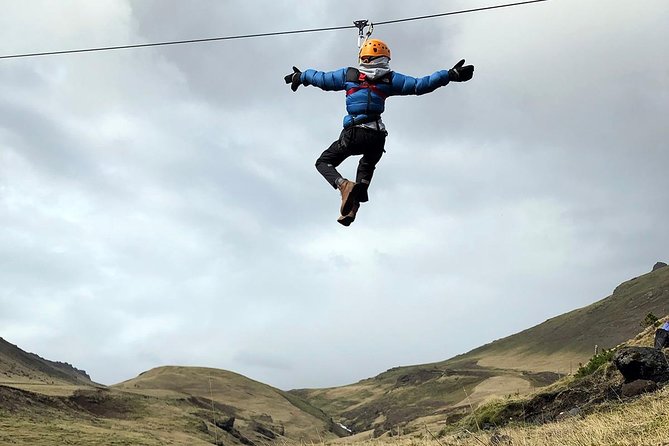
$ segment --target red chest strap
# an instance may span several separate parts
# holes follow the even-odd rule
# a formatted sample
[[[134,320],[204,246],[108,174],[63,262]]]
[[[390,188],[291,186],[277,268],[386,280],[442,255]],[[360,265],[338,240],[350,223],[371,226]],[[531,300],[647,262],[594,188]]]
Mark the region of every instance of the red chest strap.
[[[345,92],[347,96],[348,96],[362,89],[369,89],[376,94],[382,98],[385,99],[389,96],[381,90],[375,85],[367,81],[367,77],[364,73],[360,73],[358,77],[358,81],[361,82],[359,86],[351,88]]]

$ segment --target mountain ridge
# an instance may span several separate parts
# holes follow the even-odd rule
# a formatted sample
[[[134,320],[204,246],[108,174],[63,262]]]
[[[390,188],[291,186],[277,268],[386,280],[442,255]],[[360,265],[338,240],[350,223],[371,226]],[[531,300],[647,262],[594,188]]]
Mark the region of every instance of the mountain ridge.
[[[594,354],[595,348],[610,348],[635,336],[639,330],[639,324],[649,312],[662,316],[669,314],[669,268],[663,267],[624,282],[617,286],[611,295],[591,304],[554,317],[534,326],[443,361],[411,366],[394,367],[373,377],[349,385],[320,389],[295,389],[291,391],[358,432],[373,430],[376,435],[399,427],[412,428],[437,415],[445,419],[462,417],[463,409],[476,404],[491,396],[518,393],[528,393],[537,388],[549,385],[564,375],[574,372]]]
[[[143,395],[173,399],[193,397],[200,398],[217,403],[221,417],[231,420],[230,424],[247,438],[251,439],[263,435],[287,437],[292,439],[310,441],[320,438],[336,438],[333,434],[333,421],[321,410],[312,406],[297,396],[232,371],[203,367],[163,366],[143,372],[136,377],[111,386],[112,389]]]
[[[99,384],[93,382],[88,374],[83,370],[78,369],[69,363],[48,360],[34,353],[27,352],[0,337],[0,383],[22,382],[26,384],[52,383],[99,386]]]
[[[87,373],[69,364],[47,360],[33,353],[28,353],[0,338],[0,382],[0,411],[17,411],[29,419],[37,415],[71,420],[80,418],[78,428],[86,430],[98,420],[160,419],[161,429],[201,441],[250,446],[289,439],[299,441],[323,441],[350,434],[340,424],[360,433],[378,436],[390,431],[412,432],[426,425],[450,423],[463,418],[471,409],[492,396],[523,395],[553,383],[587,361],[594,352],[594,344],[607,349],[634,337],[639,332],[639,324],[649,312],[661,317],[669,314],[669,268],[663,267],[619,284],[610,295],[591,304],[548,319],[542,323],[440,362],[391,368],[375,376],[348,385],[330,388],[281,390],[231,371],[202,367],[164,366],[145,371],[136,377],[108,387],[102,387],[91,381]],[[144,435],[146,427],[138,420],[128,438]],[[54,389],[65,394],[31,399],[31,392],[48,395]]]

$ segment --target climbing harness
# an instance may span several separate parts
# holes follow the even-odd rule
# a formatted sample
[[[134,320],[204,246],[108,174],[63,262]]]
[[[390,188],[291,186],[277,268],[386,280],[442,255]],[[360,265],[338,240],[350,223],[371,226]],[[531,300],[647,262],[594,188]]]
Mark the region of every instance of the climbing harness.
[[[386,76],[373,82],[370,82],[365,74],[360,72],[358,69],[352,67],[347,69],[346,78],[347,82],[353,82],[358,83],[358,85],[347,90],[346,95],[348,96],[362,89],[369,89],[384,99],[387,99],[388,94],[379,89],[375,84],[378,83],[388,83],[389,81]]]

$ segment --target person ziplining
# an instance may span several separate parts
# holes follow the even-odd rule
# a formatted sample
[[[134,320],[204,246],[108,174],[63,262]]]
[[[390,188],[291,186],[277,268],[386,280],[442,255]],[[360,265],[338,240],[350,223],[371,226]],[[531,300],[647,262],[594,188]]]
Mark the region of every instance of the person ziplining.
[[[385,102],[388,97],[396,95],[420,95],[428,93],[451,82],[465,82],[473,77],[474,65],[464,65],[465,59],[461,60],[451,69],[438,71],[420,79],[392,71],[390,67],[391,53],[387,44],[378,39],[370,39],[371,30],[359,51],[357,68],[350,67],[328,72],[307,69],[303,72],[294,66],[292,72],[284,77],[285,81],[295,93],[300,85],[318,87],[326,91],[346,91],[346,115],[343,121],[343,129],[338,139],[325,150],[316,161],[316,168],[325,179],[336,189],[340,191],[342,200],[338,222],[348,227],[355,219],[361,203],[368,202],[368,191],[376,166],[383,154],[387,132],[381,116],[385,109]],[[362,155],[358,165],[355,182],[348,180],[337,171],[337,167],[346,159],[354,155]],[[362,26],[355,22],[359,29],[362,38]]]

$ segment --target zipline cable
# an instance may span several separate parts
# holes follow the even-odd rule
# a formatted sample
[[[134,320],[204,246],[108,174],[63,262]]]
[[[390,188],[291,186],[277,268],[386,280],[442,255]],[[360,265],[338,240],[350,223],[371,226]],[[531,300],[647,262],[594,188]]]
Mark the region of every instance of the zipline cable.
[[[0,59],[4,59],[30,57],[79,53],[115,50],[139,48],[162,46],[220,41],[245,39],[250,38],[275,36],[302,33],[308,33],[338,30],[354,28],[354,26],[341,26],[337,27],[306,29],[302,30],[286,31],[252,34],[231,36],[207,38],[163,42],[139,44],[125,45],[69,50],[42,52],[0,56]]]
[[[323,32],[357,28],[356,24],[355,25],[340,26],[284,31],[229,36],[206,38],[160,42],[89,48],[16,54],[10,55],[1,55],[0,59],[9,59],[56,55],[93,52],[163,46],[185,44],[201,43],[217,41],[223,41],[297,34]],[[371,23],[375,26],[400,23],[468,13],[518,6],[549,1],[547,0],[530,0],[520,2],[490,6],[415,17]]]
[[[549,0],[528,0],[530,1],[525,1],[514,3],[500,5],[496,5],[465,10],[435,14],[402,19],[391,20],[378,22],[374,22],[373,25],[375,26],[400,23],[419,20],[441,17],[466,13],[476,12],[502,8],[523,5],[548,1]]]

